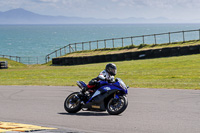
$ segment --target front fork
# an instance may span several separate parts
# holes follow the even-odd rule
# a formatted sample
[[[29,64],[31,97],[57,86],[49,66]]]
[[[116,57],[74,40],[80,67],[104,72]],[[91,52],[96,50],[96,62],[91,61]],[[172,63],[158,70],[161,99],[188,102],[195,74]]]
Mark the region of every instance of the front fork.
[[[114,99],[118,99],[120,97],[116,94],[118,93],[116,91],[114,94]]]
[[[120,92],[115,92],[114,95],[114,102],[116,103],[120,100],[120,96],[122,96],[118,93]],[[126,95],[128,94],[123,94]]]
[[[119,95],[118,97],[117,92],[115,92],[114,95],[113,103],[115,104],[116,103],[119,101]]]

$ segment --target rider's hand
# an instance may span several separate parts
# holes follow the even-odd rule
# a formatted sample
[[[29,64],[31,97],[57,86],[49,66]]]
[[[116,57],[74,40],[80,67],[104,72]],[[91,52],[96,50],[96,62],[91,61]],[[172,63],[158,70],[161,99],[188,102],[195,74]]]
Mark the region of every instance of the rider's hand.
[[[107,79],[105,80],[109,83],[114,83],[116,81],[113,79]]]

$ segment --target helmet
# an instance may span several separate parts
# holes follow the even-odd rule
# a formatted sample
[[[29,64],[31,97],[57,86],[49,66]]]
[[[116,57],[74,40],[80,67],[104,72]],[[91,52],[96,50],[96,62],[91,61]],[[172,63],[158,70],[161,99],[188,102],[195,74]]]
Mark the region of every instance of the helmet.
[[[115,64],[111,63],[110,63],[108,64],[107,64],[105,69],[107,73],[108,72],[111,76],[115,76],[117,72],[117,68]]]

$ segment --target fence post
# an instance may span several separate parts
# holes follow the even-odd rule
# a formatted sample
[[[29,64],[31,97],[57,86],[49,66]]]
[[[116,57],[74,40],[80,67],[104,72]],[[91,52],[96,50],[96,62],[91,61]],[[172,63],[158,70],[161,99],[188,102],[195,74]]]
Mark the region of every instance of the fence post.
[[[45,58],[46,64],[47,62],[47,55]]]
[[[91,51],[91,41],[89,41],[89,48]]]
[[[124,47],[124,42],[122,37],[122,47]]]
[[[114,39],[112,39],[113,47],[114,49]]]
[[[64,50],[65,56],[66,54],[66,47],[65,45]]]
[[[133,46],[133,37],[131,37],[131,43]]]
[[[199,30],[199,41],[200,39],[200,28]]]
[[[60,50],[60,57],[62,55],[61,51],[61,47]]]
[[[77,51],[77,45],[76,47],[77,43],[75,43],[75,51]]]
[[[57,50],[55,51],[56,53],[56,58],[57,56]]]
[[[169,45],[171,43],[170,32],[169,33]]]
[[[84,49],[84,42],[82,42],[82,52]]]
[[[156,38],[156,34],[154,34],[155,46],[157,43]]]
[[[143,37],[143,44],[145,44],[144,38],[144,34],[142,37]]]
[[[69,51],[71,54],[71,47],[70,49],[71,45],[69,43]]]
[[[185,38],[184,31],[182,31],[183,33],[183,42],[185,42]]]
[[[104,40],[104,43],[106,49],[106,40]]]

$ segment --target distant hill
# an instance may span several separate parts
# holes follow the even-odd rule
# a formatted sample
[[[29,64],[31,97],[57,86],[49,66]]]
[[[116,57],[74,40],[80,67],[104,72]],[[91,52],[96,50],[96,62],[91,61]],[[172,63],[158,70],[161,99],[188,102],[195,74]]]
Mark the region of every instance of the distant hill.
[[[111,18],[113,19],[104,19],[88,18],[74,17],[58,16],[54,16],[42,15],[25,10],[21,8],[17,8],[19,9],[14,9],[4,12],[0,12],[0,24],[109,24],[128,23],[169,23],[171,22],[169,19],[160,17],[158,18],[149,19],[143,18],[135,18],[133,17],[125,19]]]

